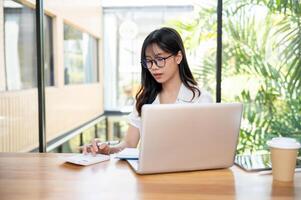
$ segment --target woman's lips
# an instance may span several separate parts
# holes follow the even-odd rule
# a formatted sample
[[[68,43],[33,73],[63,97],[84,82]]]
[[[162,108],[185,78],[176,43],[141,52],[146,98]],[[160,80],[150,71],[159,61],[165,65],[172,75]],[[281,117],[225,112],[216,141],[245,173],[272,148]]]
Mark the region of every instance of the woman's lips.
[[[153,75],[156,79],[160,78],[163,74],[164,73],[155,73],[157,74],[153,74]]]

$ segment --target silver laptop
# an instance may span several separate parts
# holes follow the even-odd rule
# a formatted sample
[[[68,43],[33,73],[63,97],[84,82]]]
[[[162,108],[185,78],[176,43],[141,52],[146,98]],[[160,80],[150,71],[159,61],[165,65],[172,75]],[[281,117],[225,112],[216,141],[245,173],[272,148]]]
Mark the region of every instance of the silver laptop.
[[[139,174],[144,174],[186,171],[225,168],[229,167],[233,165],[238,139],[243,107],[242,103],[213,103],[211,104],[171,104],[149,105],[144,105],[142,109],[142,128],[140,150],[138,160],[127,160],[135,171]]]

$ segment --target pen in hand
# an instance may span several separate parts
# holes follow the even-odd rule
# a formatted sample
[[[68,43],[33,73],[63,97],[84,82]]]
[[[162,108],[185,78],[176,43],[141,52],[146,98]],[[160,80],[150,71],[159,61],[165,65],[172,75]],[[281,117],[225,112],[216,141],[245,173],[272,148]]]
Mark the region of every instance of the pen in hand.
[[[97,154],[95,153],[100,151],[98,150],[107,149],[105,148],[109,146],[107,145],[115,145],[119,143],[121,141],[108,141],[104,142],[98,142],[90,144],[87,144],[83,146],[78,147],[81,149],[79,150],[83,150],[83,153],[86,154],[87,152],[91,152],[93,154]],[[105,154],[107,154],[106,152]]]
[[[118,141],[113,141],[99,142],[96,143],[98,147],[104,144],[111,145],[115,145],[119,143],[121,141],[116,140]],[[88,144],[89,147],[92,147],[92,144]],[[82,146],[79,147],[82,148],[86,145]]]

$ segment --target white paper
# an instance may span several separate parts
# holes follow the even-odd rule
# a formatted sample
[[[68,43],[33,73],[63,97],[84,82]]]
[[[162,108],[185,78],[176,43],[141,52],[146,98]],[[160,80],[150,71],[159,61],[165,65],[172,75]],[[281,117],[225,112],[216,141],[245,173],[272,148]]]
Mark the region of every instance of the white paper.
[[[126,148],[120,152],[116,154],[115,158],[124,159],[138,159],[139,157],[139,149],[135,148]]]

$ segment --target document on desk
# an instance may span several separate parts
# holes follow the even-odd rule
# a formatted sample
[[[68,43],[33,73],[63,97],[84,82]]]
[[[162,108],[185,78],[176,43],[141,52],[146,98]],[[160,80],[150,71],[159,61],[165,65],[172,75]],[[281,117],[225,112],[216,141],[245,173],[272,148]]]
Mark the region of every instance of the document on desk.
[[[121,159],[132,160],[138,160],[139,156],[139,149],[135,148],[125,148],[125,149],[121,151],[115,155],[115,158]]]
[[[101,162],[106,161],[110,159],[110,157],[109,155],[99,154],[94,155],[90,154],[85,154],[87,155],[81,154],[75,154],[73,155],[68,157],[64,157],[64,160],[67,162],[79,165],[86,166],[94,164]]]

